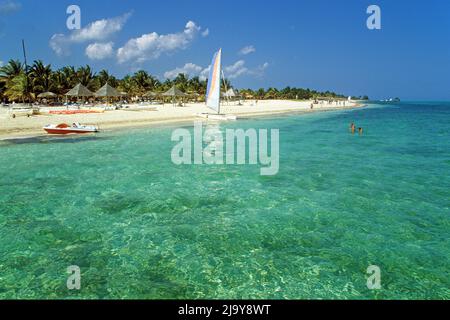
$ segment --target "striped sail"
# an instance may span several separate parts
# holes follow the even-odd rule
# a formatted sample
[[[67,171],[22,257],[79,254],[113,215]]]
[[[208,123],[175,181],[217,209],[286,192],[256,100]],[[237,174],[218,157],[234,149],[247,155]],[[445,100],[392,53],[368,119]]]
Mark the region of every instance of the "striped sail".
[[[220,102],[221,68],[221,49],[217,52],[216,52],[213,58],[210,70],[208,83],[207,90],[206,101],[208,107],[214,110],[218,113],[220,112]]]

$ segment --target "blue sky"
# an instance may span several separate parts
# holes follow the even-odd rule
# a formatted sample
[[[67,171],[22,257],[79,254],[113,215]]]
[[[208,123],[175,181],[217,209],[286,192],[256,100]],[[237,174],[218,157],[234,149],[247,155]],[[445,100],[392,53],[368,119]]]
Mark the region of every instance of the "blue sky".
[[[450,100],[450,0],[423,1],[398,0],[394,1],[336,0],[225,1],[187,0],[172,1],[114,0],[67,1],[63,0],[0,0],[0,60],[4,63],[11,58],[22,58],[21,38],[26,40],[29,61],[41,59],[55,67],[90,64],[96,71],[106,68],[118,77],[142,68],[162,79],[172,76],[181,70],[194,75],[205,74],[213,53],[222,46],[225,72],[235,86],[257,88],[294,86],[334,91],[351,95],[367,94],[372,98],[400,97],[404,99],[437,100]],[[370,30],[366,28],[367,8],[371,3],[381,7],[382,30]],[[81,30],[76,32],[66,29],[67,7],[76,3],[81,9]]]

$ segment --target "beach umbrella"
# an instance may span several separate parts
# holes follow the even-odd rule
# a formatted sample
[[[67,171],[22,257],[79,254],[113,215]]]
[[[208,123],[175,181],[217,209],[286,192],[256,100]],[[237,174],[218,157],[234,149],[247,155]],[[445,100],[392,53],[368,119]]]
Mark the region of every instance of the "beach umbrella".
[[[236,97],[236,95],[233,89],[231,88],[223,94],[223,96],[228,98],[235,97]]]
[[[173,87],[169,89],[169,90],[162,94],[164,96],[168,96],[172,97],[172,102],[175,106],[175,101],[176,97],[184,97],[188,96],[188,95],[177,88],[175,87],[177,86],[173,86]]]
[[[112,87],[107,83],[104,86],[98,90],[95,94],[96,97],[118,97],[122,96],[122,94],[114,88]]]
[[[150,91],[146,93],[141,97],[146,98],[150,98],[150,100],[155,100],[160,94],[153,92]]]
[[[105,85],[98,90],[95,94],[96,97],[105,97],[107,100],[107,104],[109,104],[109,99],[107,98],[114,97],[119,97],[123,96],[121,93],[107,83]]]
[[[36,97],[41,98],[52,98],[58,96],[55,93],[51,92],[45,92],[40,94]]]
[[[188,95],[186,94],[174,86],[170,89],[164,93],[163,92],[163,96],[180,97],[184,97]]]
[[[150,91],[150,92],[145,93],[144,96],[145,97],[154,97],[158,96],[158,94]]]
[[[89,97],[94,96],[94,93],[93,93],[88,89],[80,83],[78,84],[68,92],[67,91],[66,96],[83,97]]]

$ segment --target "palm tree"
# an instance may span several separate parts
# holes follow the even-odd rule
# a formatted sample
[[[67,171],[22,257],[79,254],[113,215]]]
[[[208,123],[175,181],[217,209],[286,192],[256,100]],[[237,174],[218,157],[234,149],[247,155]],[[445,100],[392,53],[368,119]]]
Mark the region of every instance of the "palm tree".
[[[3,98],[4,96],[5,84],[4,82],[0,82],[0,101],[1,101],[5,100]]]
[[[44,92],[50,91],[52,83],[52,77],[53,71],[52,73],[51,65],[46,65],[40,60],[36,60],[33,64],[30,71],[29,76],[32,91],[34,94],[38,94]]]
[[[79,67],[76,72],[76,76],[77,82],[89,88],[90,87],[92,87],[93,83],[94,76],[95,76],[90,66],[88,65],[84,66],[86,67]]]
[[[30,93],[28,89],[28,85],[27,77],[24,71],[23,71],[11,79],[7,82],[6,87],[4,94],[10,101],[20,101],[24,102],[34,98],[34,94]]]
[[[177,76],[174,80],[175,86],[176,84],[177,88],[185,92],[188,88],[188,78],[185,74],[181,73],[177,75]]]
[[[138,70],[132,77],[133,85],[133,89],[131,90],[135,93],[133,94],[142,95],[151,90],[153,90],[158,86],[159,82],[158,80],[157,80],[147,72],[143,70]]]
[[[74,87],[77,83],[78,85],[77,73],[74,67],[72,66],[68,66],[61,68],[59,71],[62,73],[64,81],[65,82],[67,86],[66,89],[70,89]]]
[[[249,89],[242,89],[241,91],[240,89],[240,94],[246,99],[253,99],[255,96],[255,92],[253,90]]]
[[[67,79],[66,76],[62,70],[61,68],[60,70],[58,70],[52,74],[51,85],[51,91],[59,95],[64,95],[71,88],[70,84]]]
[[[229,79],[223,78],[221,81],[221,88],[222,92],[226,92],[224,91],[231,89],[229,88],[233,88],[232,87],[231,83]]]
[[[117,79],[107,71],[108,70],[102,69],[97,75],[94,80],[95,82],[95,89],[98,89],[103,86],[107,83],[113,87],[118,87],[119,83]]]
[[[128,93],[129,95],[133,95],[134,93],[134,84],[132,79],[130,75],[126,75],[123,79],[118,81],[118,89],[119,91]]]
[[[188,80],[188,92],[193,93],[201,94],[202,89],[203,85],[198,76],[196,76]]]
[[[162,91],[166,91],[168,90],[175,84],[174,81],[170,80],[171,79],[167,79],[162,83],[161,84],[159,88]]]
[[[264,97],[264,99],[277,99],[279,95],[279,91],[275,88],[269,88],[265,94]]]
[[[4,82],[5,83],[9,80],[10,80],[24,71],[24,65],[18,60],[13,60],[11,59],[6,65],[0,68],[0,82]]]
[[[0,67],[0,97],[7,96],[5,90],[7,90],[7,86],[9,82],[17,76],[24,72],[24,67],[22,63],[18,60],[12,60],[12,59],[4,66]]]

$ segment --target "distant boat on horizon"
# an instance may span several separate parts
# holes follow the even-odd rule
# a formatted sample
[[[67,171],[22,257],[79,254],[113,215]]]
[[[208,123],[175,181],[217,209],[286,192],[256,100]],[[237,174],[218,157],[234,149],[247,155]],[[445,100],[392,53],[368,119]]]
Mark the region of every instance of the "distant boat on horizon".
[[[383,100],[379,100],[382,102],[399,102],[401,101],[400,98],[396,97],[397,98],[391,98]]]

